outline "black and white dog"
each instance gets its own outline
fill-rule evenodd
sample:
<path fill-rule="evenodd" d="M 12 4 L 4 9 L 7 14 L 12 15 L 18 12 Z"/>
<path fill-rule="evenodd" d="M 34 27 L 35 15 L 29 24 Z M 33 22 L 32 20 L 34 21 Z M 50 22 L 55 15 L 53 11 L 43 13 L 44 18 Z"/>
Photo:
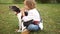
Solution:
<path fill-rule="evenodd" d="M 18 7 L 14 6 L 9 6 L 9 7 L 12 11 L 16 12 L 16 14 L 19 20 L 19 29 L 23 31 L 26 27 L 22 24 L 24 24 L 21 19 L 22 19 L 21 11 Z M 29 14 L 27 12 L 23 12 L 25 13 L 25 17 L 26 16 Z"/>

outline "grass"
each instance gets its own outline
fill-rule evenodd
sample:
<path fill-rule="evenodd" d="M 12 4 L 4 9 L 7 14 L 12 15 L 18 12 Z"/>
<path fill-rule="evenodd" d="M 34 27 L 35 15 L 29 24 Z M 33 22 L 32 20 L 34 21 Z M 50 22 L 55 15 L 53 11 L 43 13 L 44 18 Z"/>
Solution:
<path fill-rule="evenodd" d="M 14 0 L 0 0 L 0 3 L 13 3 Z"/>
<path fill-rule="evenodd" d="M 60 34 L 60 4 L 37 4 L 37 8 L 39 11 L 43 20 L 44 24 L 44 30 L 42 31 L 35 32 L 31 32 L 31 34 Z M 18 20 L 15 14 L 10 10 L 9 9 L 8 7 L 11 5 L 18 5 L 20 9 L 21 8 L 23 7 L 23 4 L 0 4 L 0 34 L 21 34 L 16 32 L 15 31 L 16 27 L 17 29 L 18 24 Z"/>
<path fill-rule="evenodd" d="M 10 4 L 15 3 L 13 4 L 23 3 L 23 0 L 0 0 L 0 4 L 7 4 L 5 3 Z"/>

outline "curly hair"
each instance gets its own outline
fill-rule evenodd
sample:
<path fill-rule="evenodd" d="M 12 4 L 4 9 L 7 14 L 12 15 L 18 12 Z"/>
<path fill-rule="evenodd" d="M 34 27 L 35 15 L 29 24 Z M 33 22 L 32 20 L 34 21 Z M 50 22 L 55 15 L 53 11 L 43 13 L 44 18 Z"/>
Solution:
<path fill-rule="evenodd" d="M 35 0 L 25 0 L 25 2 L 28 7 L 28 8 L 32 9 L 36 7 L 36 3 Z"/>

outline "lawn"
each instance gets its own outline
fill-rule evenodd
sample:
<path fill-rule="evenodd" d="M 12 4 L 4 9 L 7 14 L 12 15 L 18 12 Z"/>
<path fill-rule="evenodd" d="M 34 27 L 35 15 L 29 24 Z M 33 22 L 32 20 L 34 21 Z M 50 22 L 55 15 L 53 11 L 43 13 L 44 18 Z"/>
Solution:
<path fill-rule="evenodd" d="M 42 31 L 39 30 L 38 32 L 31 32 L 31 34 L 60 34 L 60 4 L 37 4 L 37 7 L 35 7 L 39 10 L 39 14 L 40 13 L 44 23 L 44 30 Z M 17 29 L 18 24 L 18 20 L 15 14 L 14 15 L 14 11 L 13 13 L 10 9 L 9 11 L 9 6 L 14 5 L 18 5 L 20 9 L 21 8 L 23 7 L 23 4 L 0 4 L 0 34 L 21 34 L 16 32 L 15 31 L 16 27 Z"/>

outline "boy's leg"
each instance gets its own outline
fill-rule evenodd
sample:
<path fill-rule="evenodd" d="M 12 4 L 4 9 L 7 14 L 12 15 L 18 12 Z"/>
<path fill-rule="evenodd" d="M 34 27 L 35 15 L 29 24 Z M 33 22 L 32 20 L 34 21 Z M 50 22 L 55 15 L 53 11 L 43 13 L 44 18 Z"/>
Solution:
<path fill-rule="evenodd" d="M 39 26 L 38 25 L 30 24 L 27 29 L 32 31 L 36 31 L 39 30 Z"/>

